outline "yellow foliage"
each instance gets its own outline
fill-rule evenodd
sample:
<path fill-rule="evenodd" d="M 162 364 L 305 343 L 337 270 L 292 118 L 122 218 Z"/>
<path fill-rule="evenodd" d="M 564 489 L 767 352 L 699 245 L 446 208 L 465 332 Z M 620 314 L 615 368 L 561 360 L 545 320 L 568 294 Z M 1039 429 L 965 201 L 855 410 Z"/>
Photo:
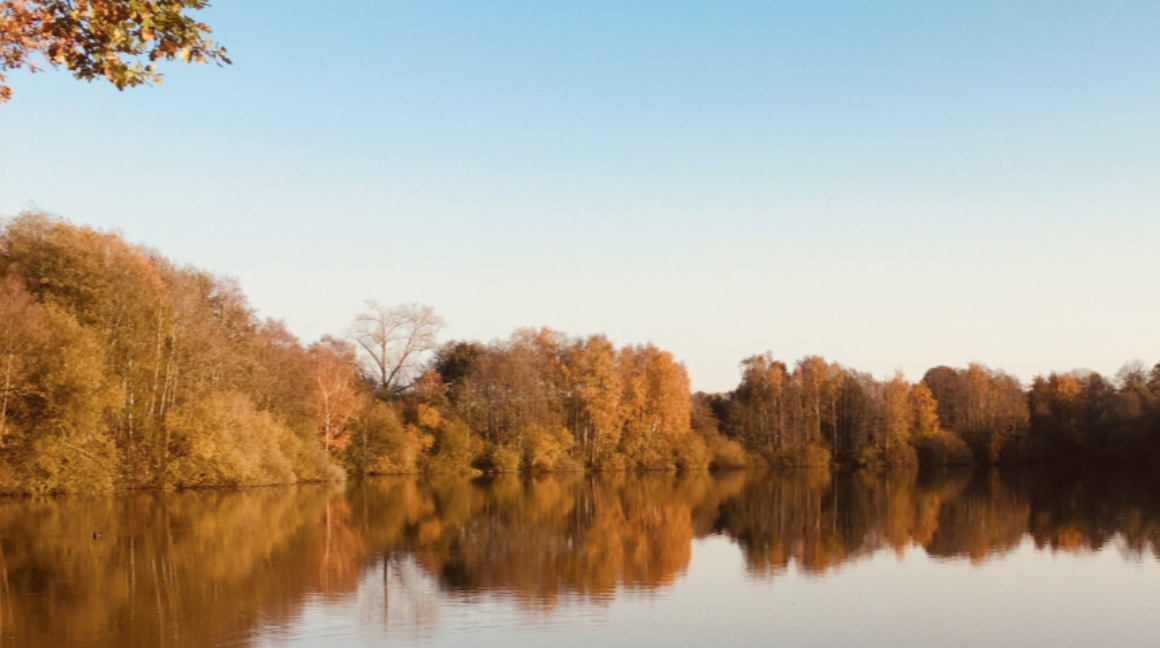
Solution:
<path fill-rule="evenodd" d="M 104 425 L 103 416 L 116 404 L 117 392 L 108 386 L 104 373 L 104 350 L 94 334 L 79 325 L 74 318 L 52 305 L 43 310 L 50 337 L 42 353 L 35 361 L 34 378 L 39 396 L 32 402 L 29 423 L 7 439 L 3 453 L 13 481 L 6 485 L 11 488 L 42 492 L 110 490 L 119 476 L 119 463 L 115 448 Z"/>
<path fill-rule="evenodd" d="M 1060 399 L 1065 402 L 1069 402 L 1077 400 L 1083 392 L 1083 386 L 1080 380 L 1072 374 L 1064 374 L 1058 377 L 1057 393 Z"/>
<path fill-rule="evenodd" d="M 419 404 L 416 409 L 416 418 L 419 426 L 428 429 L 434 429 L 438 427 L 443 423 L 444 419 L 443 415 L 436 409 L 425 404 Z"/>
<path fill-rule="evenodd" d="M 682 470 L 704 470 L 708 469 L 713 459 L 713 454 L 706 444 L 702 436 L 691 431 L 686 431 L 675 439 L 673 447 L 675 465 Z"/>
<path fill-rule="evenodd" d="M 521 464 L 521 459 L 519 453 L 512 449 L 498 445 L 493 445 L 488 452 L 488 458 L 494 471 L 500 473 L 514 473 L 519 472 Z"/>
<path fill-rule="evenodd" d="M 921 382 L 912 387 L 910 395 L 913 410 L 914 424 L 914 436 L 921 438 L 933 437 L 941 430 L 937 413 L 938 404 L 928 386 Z"/>
<path fill-rule="evenodd" d="M 434 432 L 433 437 L 432 454 L 427 465 L 428 470 L 438 473 L 464 474 L 471 471 L 471 463 L 482 451 L 482 443 L 463 421 L 458 419 L 450 419 L 444 421 Z"/>
<path fill-rule="evenodd" d="M 257 411 L 244 393 L 216 393 L 204 401 L 183 406 L 170 415 L 167 426 L 172 442 L 173 454 L 163 481 L 168 485 L 180 487 L 217 485 L 243 485 L 281 483 L 292 483 L 300 479 L 335 478 L 334 466 L 317 458 L 320 453 L 309 444 L 295 436 L 284 424 L 265 412 Z"/>
<path fill-rule="evenodd" d="M 549 472 L 572 469 L 575 467 L 569 459 L 569 455 L 574 445 L 574 441 L 570 432 L 563 428 L 555 428 L 547 431 L 536 424 L 527 432 L 531 442 L 528 463 L 530 469 L 534 472 Z"/>

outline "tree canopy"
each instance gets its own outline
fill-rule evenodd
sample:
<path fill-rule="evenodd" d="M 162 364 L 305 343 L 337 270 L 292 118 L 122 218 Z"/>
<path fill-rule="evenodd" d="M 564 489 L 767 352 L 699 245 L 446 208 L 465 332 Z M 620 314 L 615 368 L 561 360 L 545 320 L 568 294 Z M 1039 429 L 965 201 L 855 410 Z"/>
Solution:
<path fill-rule="evenodd" d="M 35 72 L 43 70 L 37 53 L 51 66 L 65 66 L 78 79 L 91 80 L 103 77 L 119 89 L 162 80 L 155 61 L 179 59 L 184 62 L 205 62 L 230 63 L 225 48 L 207 37 L 213 29 L 188 14 L 209 6 L 208 0 L 0 0 L 0 104 L 12 96 L 3 71 L 25 69 Z"/>

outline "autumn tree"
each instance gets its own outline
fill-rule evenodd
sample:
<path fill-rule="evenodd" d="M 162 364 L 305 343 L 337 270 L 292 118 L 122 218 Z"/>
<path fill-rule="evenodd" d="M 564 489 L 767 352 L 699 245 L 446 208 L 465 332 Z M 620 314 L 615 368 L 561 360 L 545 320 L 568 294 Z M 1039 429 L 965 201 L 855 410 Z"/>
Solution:
<path fill-rule="evenodd" d="M 586 465 L 594 466 L 607 463 L 613 456 L 619 443 L 622 430 L 624 413 L 620 405 L 624 388 L 624 379 L 618 367 L 617 350 L 606 337 L 598 335 L 575 341 L 564 350 L 561 366 L 561 377 L 567 423 Z"/>
<path fill-rule="evenodd" d="M 677 362 L 670 353 L 649 345 L 626 347 L 620 351 L 619 364 L 624 383 L 624 395 L 621 406 L 624 420 L 624 430 L 621 437 L 621 449 L 631 463 L 644 468 L 671 468 L 674 464 L 675 443 L 689 428 L 690 394 L 688 377 L 683 365 Z"/>
<path fill-rule="evenodd" d="M 1030 392 L 1032 436 L 1034 442 L 1041 444 L 1041 452 L 1059 455 L 1074 455 L 1078 453 L 1088 430 L 1084 420 L 1087 403 L 1083 382 L 1072 373 L 1059 374 L 1053 373 L 1048 376 L 1038 376 L 1033 380 Z"/>
<path fill-rule="evenodd" d="M 344 464 L 352 474 L 390 474 L 413 473 L 418 471 L 422 454 L 434 439 L 425 439 L 423 434 L 412 426 L 405 426 L 401 421 L 394 407 L 390 404 L 374 398 L 365 398 L 356 416 L 352 421 L 350 440 L 343 452 Z"/>
<path fill-rule="evenodd" d="M 832 432 L 835 428 L 832 423 L 836 412 L 837 397 L 840 392 L 841 382 L 844 375 L 836 364 L 832 366 L 819 356 L 807 356 L 798 361 L 795 366 L 795 381 L 800 387 L 801 408 L 800 437 L 808 444 L 820 445 L 825 437 L 829 439 L 832 448 L 836 441 L 834 434 L 824 435 L 824 427 Z"/>
<path fill-rule="evenodd" d="M 98 337 L 106 370 L 113 374 L 121 402 L 113 412 L 112 430 L 118 443 L 126 451 L 131 470 L 145 475 L 155 468 L 159 427 L 153 406 L 160 387 L 158 370 L 166 335 L 166 294 L 164 282 L 148 256 L 115 234 L 79 227 L 36 213 L 25 213 L 10 221 L 5 229 L 3 264 L 21 275 L 32 294 L 45 305 L 56 306 Z"/>
<path fill-rule="evenodd" d="M 741 363 L 742 374 L 739 386 L 718 404 L 725 432 L 770 463 L 789 465 L 824 465 L 833 460 L 866 463 L 914 464 L 914 449 L 922 445 L 925 459 L 933 463 L 970 463 L 962 441 L 939 425 L 944 405 L 934 397 L 934 389 L 925 385 L 913 387 L 899 375 L 886 382 L 815 356 L 806 356 L 795 363 L 792 370 L 769 354 L 749 357 Z M 1017 381 L 1000 372 L 976 371 L 984 377 L 985 388 L 976 399 L 979 420 L 987 421 L 988 435 L 996 427 L 1006 431 L 1018 425 L 1021 393 Z M 966 393 L 965 376 L 949 368 L 938 368 L 928 373 L 928 378 L 946 394 Z M 951 406 L 967 413 L 972 403 L 952 400 Z"/>
<path fill-rule="evenodd" d="M 317 421 L 309 398 L 317 385 L 309 352 L 278 322 L 259 322 L 236 282 L 192 268 L 176 266 L 158 254 L 126 243 L 121 236 L 76 226 L 43 214 L 27 213 L 5 223 L 0 232 L 0 276 L 5 276 L 3 310 L 16 325 L 4 327 L 9 344 L 3 358 L 11 370 L 5 419 L 8 462 L 14 469 L 21 487 L 66 490 L 83 485 L 173 485 L 178 463 L 188 459 L 199 431 L 214 430 L 212 420 L 224 421 L 221 409 L 201 407 L 212 400 L 233 413 L 244 411 L 214 397 L 222 394 L 272 417 L 278 425 L 261 428 L 276 433 L 285 426 L 299 442 L 276 444 L 297 479 L 334 478 L 333 464 L 313 441 Z M 187 483 L 208 485 L 237 471 L 209 471 Z M 32 355 L 20 351 L 38 338 L 37 330 L 47 331 L 47 338 Z M 210 453 L 205 466 L 225 465 L 231 454 Z M 278 470 L 246 473 L 274 476 Z M 14 287 L 18 282 L 28 288 L 23 294 Z M 235 420 L 251 420 L 241 413 Z"/>
<path fill-rule="evenodd" d="M 212 28 L 189 15 L 208 6 L 207 0 L 1 0 L 0 5 L 0 70 L 27 69 L 34 72 L 41 70 L 38 54 L 50 65 L 66 67 L 76 78 L 89 81 L 103 77 L 119 89 L 162 80 L 155 61 L 179 59 L 184 62 L 229 64 L 225 48 L 207 38 Z M 0 71 L 0 104 L 11 97 L 11 88 L 4 84 L 6 76 Z"/>
<path fill-rule="evenodd" d="M 173 459 L 168 463 L 163 483 L 170 486 L 187 487 L 225 485 L 250 485 L 295 482 L 296 478 L 293 459 L 297 453 L 293 447 L 297 441 L 291 432 L 279 421 L 268 413 L 258 411 L 244 394 L 236 392 L 218 392 L 204 400 L 185 404 L 175 409 L 169 422 L 175 437 Z"/>
<path fill-rule="evenodd" d="M 603 335 L 574 340 L 547 328 L 517 330 L 510 338 L 485 345 L 455 343 L 444 346 L 435 357 L 434 367 L 454 377 L 446 384 L 451 414 L 459 417 L 484 440 L 486 458 L 492 470 L 567 470 L 579 465 L 602 470 L 616 470 L 631 467 L 704 467 L 714 458 L 702 437 L 690 431 L 688 378 L 683 367 L 668 353 L 650 345 L 616 349 Z"/>
<path fill-rule="evenodd" d="M 737 441 L 726 437 L 721 431 L 722 422 L 714 408 L 724 411 L 726 398 L 720 394 L 709 394 L 702 392 L 697 392 L 691 395 L 690 420 L 691 431 L 699 435 L 703 441 L 706 449 L 709 453 L 710 466 L 714 468 L 740 468 L 748 465 L 749 461 L 741 444 Z"/>
<path fill-rule="evenodd" d="M 883 396 L 883 385 L 870 374 L 847 369 L 838 403 L 837 432 L 837 443 L 833 450 L 835 457 L 846 459 L 856 459 L 866 447 L 880 447 L 883 434 L 882 423 L 884 417 Z"/>
<path fill-rule="evenodd" d="M 44 310 L 25 289 L 23 279 L 13 274 L 9 274 L 0 279 L 0 444 L 8 432 L 10 418 L 21 415 L 27 408 L 27 400 L 38 392 L 33 373 L 50 333 L 46 327 Z"/>
<path fill-rule="evenodd" d="M 883 446 L 881 450 L 881 459 L 887 464 L 909 464 L 917 461 L 910 443 L 914 423 L 915 413 L 911 403 L 911 387 L 900 372 L 896 372 L 894 378 L 885 385 L 883 392 L 884 410 L 884 423 Z"/>
<path fill-rule="evenodd" d="M 1018 439 L 1027 428 L 1029 417 L 1026 392 L 1018 380 L 1009 374 L 972 362 L 966 369 L 956 369 L 944 366 L 935 367 L 927 372 L 922 381 L 930 390 L 938 405 L 938 416 L 942 426 L 962 439 L 970 446 L 980 460 L 994 462 L 998 460 L 1012 439 Z"/>
<path fill-rule="evenodd" d="M 910 398 L 913 411 L 913 435 L 918 438 L 931 438 L 941 432 L 941 428 L 938 416 L 938 404 L 929 388 L 923 382 L 913 386 L 910 391 Z"/>
<path fill-rule="evenodd" d="M 108 491 L 116 485 L 121 472 L 120 459 L 105 420 L 117 403 L 118 391 L 108 378 L 102 358 L 104 354 L 99 338 L 61 309 L 49 304 L 44 310 L 44 323 L 48 336 L 33 368 L 34 396 L 26 400 L 25 416 L 21 426 L 8 431 L 2 449 L 5 487 L 41 492 Z"/>
<path fill-rule="evenodd" d="M 286 326 L 282 320 L 266 319 L 255 328 L 242 350 L 248 370 L 239 384 L 260 410 L 277 412 L 295 426 L 302 425 L 305 419 L 313 417 L 310 393 L 317 388 L 317 354 L 312 354 Z M 328 345 L 341 350 L 337 353 L 350 365 L 349 351 L 342 342 L 331 340 Z"/>
<path fill-rule="evenodd" d="M 769 462 L 780 464 L 809 465 L 828 463 L 836 450 L 842 446 L 845 432 L 841 412 L 843 404 L 843 386 L 847 380 L 847 373 L 842 367 L 816 356 L 807 356 L 798 361 L 791 369 L 767 353 L 749 358 L 742 362 L 742 378 L 738 388 L 731 394 L 727 429 L 752 449 L 763 454 Z"/>
<path fill-rule="evenodd" d="M 390 394 L 398 394 L 407 389 L 421 373 L 420 369 L 426 354 L 436 348 L 437 333 L 445 327 L 445 322 L 431 307 L 416 304 L 388 307 L 371 300 L 366 302 L 367 310 L 357 315 L 347 332 L 347 337 L 357 344 L 363 375 L 380 390 Z"/>
<path fill-rule="evenodd" d="M 313 388 L 310 395 L 310 402 L 317 419 L 317 431 L 319 442 L 327 453 L 343 449 L 349 441 L 350 425 L 361 403 L 354 366 L 355 352 L 352 344 L 332 338 L 326 338 L 311 347 Z"/>
<path fill-rule="evenodd" d="M 534 329 L 517 329 L 509 339 L 496 341 L 481 348 L 463 381 L 461 389 L 453 390 L 453 412 L 485 441 L 490 461 L 506 470 L 513 469 L 524 463 L 536 429 L 552 430 L 564 426 L 564 403 L 561 392 L 561 350 L 566 344 L 564 337 L 548 328 Z"/>
<path fill-rule="evenodd" d="M 973 456 L 968 446 L 958 437 L 942 428 L 938 415 L 938 404 L 928 386 L 923 381 L 911 386 L 910 398 L 913 415 L 913 428 L 911 438 L 920 462 L 937 465 L 958 464 L 968 464 L 972 462 Z"/>
<path fill-rule="evenodd" d="M 783 397 L 787 373 L 785 364 L 774 359 L 770 353 L 749 357 L 741 363 L 742 377 L 739 386 L 731 395 L 730 421 L 734 429 L 733 433 L 751 448 L 769 454 L 780 451 L 784 442 L 784 425 L 785 417 Z"/>
<path fill-rule="evenodd" d="M 1114 383 L 1095 372 L 1083 370 L 1035 377 L 1029 395 L 1031 421 L 1025 446 L 1020 454 L 1021 458 L 1056 463 L 1109 463 L 1156 465 L 1160 460 L 1160 407 L 1150 384 L 1151 378 L 1141 367 L 1128 365 Z"/>

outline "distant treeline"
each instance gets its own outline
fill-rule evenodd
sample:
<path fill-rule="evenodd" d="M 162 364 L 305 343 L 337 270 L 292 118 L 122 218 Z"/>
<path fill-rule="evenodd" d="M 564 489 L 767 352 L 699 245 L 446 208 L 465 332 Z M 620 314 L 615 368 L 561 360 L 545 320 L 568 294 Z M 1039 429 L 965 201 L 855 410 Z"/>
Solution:
<path fill-rule="evenodd" d="M 195 487 L 341 479 L 345 473 L 472 472 L 725 468 L 755 464 L 812 465 L 842 462 L 869 465 L 993 462 L 1160 462 L 1160 369 L 1128 365 L 1113 382 L 1087 371 L 1036 378 L 1029 391 L 1009 375 L 974 364 L 964 370 L 937 366 L 915 385 L 898 376 L 886 381 L 810 356 L 790 366 L 766 354 L 743 360 L 741 383 L 730 394 L 691 394 L 684 365 L 651 344 L 617 348 L 603 336 L 572 338 L 547 329 L 519 329 L 507 341 L 437 343 L 442 321 L 429 307 L 369 305 L 343 334 L 303 346 L 278 320 L 259 320 L 234 281 L 173 262 L 121 238 L 37 213 L 24 213 L 0 226 L 0 489 L 11 491 L 106 490 L 121 487 Z"/>
<path fill-rule="evenodd" d="M 1160 465 L 1160 363 L 1148 371 L 1139 363 L 1128 363 L 1112 383 L 1095 372 L 1080 371 L 1036 377 L 1027 391 L 1014 376 L 976 364 L 960 369 L 941 366 L 928 370 L 920 383 L 910 384 L 899 375 L 886 382 L 816 357 L 805 357 L 791 368 L 765 354 L 744 360 L 741 384 L 730 394 L 694 394 L 693 407 L 707 407 L 726 433 L 773 463 L 800 464 L 825 463 L 831 459 L 858 464 L 1078 463 L 1124 463 Z"/>

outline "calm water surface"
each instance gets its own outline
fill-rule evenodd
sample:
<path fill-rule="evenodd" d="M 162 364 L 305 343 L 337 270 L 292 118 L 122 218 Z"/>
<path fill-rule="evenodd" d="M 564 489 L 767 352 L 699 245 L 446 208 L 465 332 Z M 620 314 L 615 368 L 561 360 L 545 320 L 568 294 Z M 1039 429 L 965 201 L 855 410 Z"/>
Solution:
<path fill-rule="evenodd" d="M 640 646 L 782 645 L 795 646 L 1036 646 L 1153 645 L 1160 634 L 1160 486 L 1148 477 L 1121 475 L 1065 476 L 1026 472 L 800 472 L 778 473 L 614 475 L 491 480 L 383 478 L 326 486 L 81 498 L 0 500 L 0 647 L 370 646 Z"/>

